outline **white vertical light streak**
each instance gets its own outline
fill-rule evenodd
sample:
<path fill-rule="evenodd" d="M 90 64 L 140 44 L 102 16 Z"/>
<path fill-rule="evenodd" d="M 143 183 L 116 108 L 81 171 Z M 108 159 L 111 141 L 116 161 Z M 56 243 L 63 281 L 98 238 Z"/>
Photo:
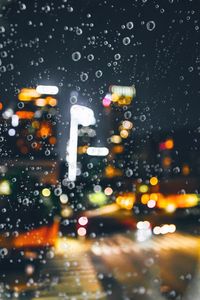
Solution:
<path fill-rule="evenodd" d="M 77 154 L 78 134 L 78 125 L 86 126 L 93 125 L 94 125 L 96 121 L 95 119 L 93 110 L 87 107 L 79 105 L 74 105 L 71 107 L 70 114 L 71 121 L 70 124 L 70 131 L 69 144 L 67 148 L 68 152 L 67 158 L 68 164 L 68 180 L 71 181 L 75 181 L 76 179 L 77 159 Z"/>

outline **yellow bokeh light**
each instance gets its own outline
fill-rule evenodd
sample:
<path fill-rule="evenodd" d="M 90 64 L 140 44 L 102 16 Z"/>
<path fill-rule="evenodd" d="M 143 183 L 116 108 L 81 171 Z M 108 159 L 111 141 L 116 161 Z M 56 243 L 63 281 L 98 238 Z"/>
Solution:
<path fill-rule="evenodd" d="M 125 97 L 126 96 L 121 96 L 118 101 L 118 104 L 123 106 L 124 105 L 130 105 L 132 101 L 132 97 L 127 96 Z"/>
<path fill-rule="evenodd" d="M 119 195 L 116 199 L 116 203 L 123 209 L 131 210 L 132 209 L 135 202 L 135 194 L 131 193 L 124 193 L 123 195 Z"/>
<path fill-rule="evenodd" d="M 145 205 L 148 203 L 149 199 L 150 199 L 149 194 L 145 194 L 143 195 L 142 195 L 141 199 L 141 203 Z"/>
<path fill-rule="evenodd" d="M 47 97 L 46 100 L 49 105 L 53 107 L 57 105 L 57 99 L 52 97 Z"/>
<path fill-rule="evenodd" d="M 119 98 L 119 96 L 117 94 L 113 93 L 111 97 L 112 101 L 113 102 L 117 102 Z"/>
<path fill-rule="evenodd" d="M 122 140 L 120 136 L 118 135 L 115 135 L 111 136 L 111 142 L 117 144 L 121 143 Z"/>
<path fill-rule="evenodd" d="M 41 94 L 37 93 L 36 89 L 28 88 L 23 88 L 20 92 L 18 96 L 18 99 L 21 101 L 30 101 L 36 98 L 40 97 L 40 95 Z"/>
<path fill-rule="evenodd" d="M 49 197 L 51 195 L 51 191 L 47 188 L 44 188 L 42 191 L 42 195 L 45 197 Z"/>
<path fill-rule="evenodd" d="M 145 193 L 148 192 L 148 185 L 143 184 L 143 186 L 142 184 L 139 188 L 139 190 L 141 193 Z"/>
<path fill-rule="evenodd" d="M 158 184 L 158 180 L 157 177 L 151 177 L 150 179 L 150 183 L 153 187 L 154 186 Z"/>
<path fill-rule="evenodd" d="M 124 129 L 120 131 L 120 136 L 124 139 L 126 139 L 128 137 L 129 133 L 127 130 Z"/>
<path fill-rule="evenodd" d="M 128 130 L 132 129 L 133 125 L 133 123 L 127 120 L 126 120 L 122 122 L 122 125 L 124 129 Z"/>
<path fill-rule="evenodd" d="M 159 194 L 157 193 L 153 193 L 151 194 L 150 195 L 150 199 L 157 201 L 159 198 Z"/>

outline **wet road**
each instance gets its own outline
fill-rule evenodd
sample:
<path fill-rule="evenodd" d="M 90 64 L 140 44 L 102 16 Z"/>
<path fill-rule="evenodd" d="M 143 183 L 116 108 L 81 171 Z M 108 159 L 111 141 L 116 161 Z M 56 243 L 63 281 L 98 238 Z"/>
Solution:
<path fill-rule="evenodd" d="M 175 299 L 196 300 L 200 298 L 199 286 L 199 275 L 198 273 L 200 264 L 199 259 L 200 241 L 199 237 L 178 232 L 161 236 L 154 236 L 143 242 L 138 242 L 135 238 L 135 233 L 123 234 L 116 234 L 109 237 L 90 240 L 89 241 L 64 238 L 59 239 L 56 247 L 55 254 L 51 254 L 51 259 L 46 263 L 35 267 L 35 271 L 31 275 L 31 268 L 26 269 L 26 274 L 20 270 L 8 271 L 1 271 L 0 299 L 32 299 L 36 300 L 77 299 L 103 299 L 118 300 L 122 299 L 127 300 L 131 299 L 138 300 L 152 300 Z"/>

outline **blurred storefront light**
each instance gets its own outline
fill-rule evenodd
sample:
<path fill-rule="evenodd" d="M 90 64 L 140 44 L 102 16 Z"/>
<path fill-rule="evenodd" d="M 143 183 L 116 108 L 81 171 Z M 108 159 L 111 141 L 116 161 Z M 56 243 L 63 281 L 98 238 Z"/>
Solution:
<path fill-rule="evenodd" d="M 91 156 L 107 156 L 109 153 L 109 149 L 105 147 L 88 147 L 86 153 Z"/>
<path fill-rule="evenodd" d="M 46 97 L 47 104 L 53 107 L 55 107 L 56 106 L 58 102 L 56 98 L 50 97 Z"/>
<path fill-rule="evenodd" d="M 39 85 L 36 89 L 37 93 L 41 94 L 54 95 L 58 94 L 59 90 L 57 86 L 40 85 Z"/>
<path fill-rule="evenodd" d="M 112 102 L 116 103 L 121 106 L 128 105 L 130 105 L 134 96 L 136 95 L 136 91 L 134 86 L 122 86 L 112 85 L 114 86 L 110 86 L 109 91 L 111 92 Z"/>
<path fill-rule="evenodd" d="M 45 98 L 39 98 L 35 100 L 35 104 L 39 107 L 43 107 L 47 105 L 47 102 Z"/>
<path fill-rule="evenodd" d="M 134 193 L 124 193 L 121 195 L 117 196 L 116 201 L 117 204 L 123 209 L 131 210 L 132 209 L 136 199 Z"/>
<path fill-rule="evenodd" d="M 30 111 L 17 111 L 16 114 L 19 118 L 20 119 L 33 119 L 34 115 L 34 112 Z"/>
<path fill-rule="evenodd" d="M 41 96 L 40 93 L 37 92 L 36 89 L 30 88 L 23 88 L 18 95 L 18 99 L 21 101 L 27 102 L 25 101 L 30 101 L 37 98 Z"/>
<path fill-rule="evenodd" d="M 11 190 L 9 181 L 8 180 L 4 180 L 0 182 L 0 195 L 9 195 L 11 194 Z"/>
<path fill-rule="evenodd" d="M 101 206 L 107 203 L 107 199 L 106 195 L 102 192 L 94 192 L 96 193 L 92 193 L 88 195 L 89 201 L 90 203 L 94 205 Z"/>

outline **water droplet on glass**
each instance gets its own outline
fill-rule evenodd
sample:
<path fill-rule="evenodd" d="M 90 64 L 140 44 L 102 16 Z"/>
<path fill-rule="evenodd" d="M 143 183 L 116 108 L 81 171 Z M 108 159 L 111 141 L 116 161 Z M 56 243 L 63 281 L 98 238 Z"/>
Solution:
<path fill-rule="evenodd" d="M 128 22 L 126 25 L 126 26 L 130 31 L 134 26 L 133 22 Z"/>
<path fill-rule="evenodd" d="M 94 55 L 93 54 L 89 54 L 87 57 L 88 61 L 93 61 L 94 59 Z"/>
<path fill-rule="evenodd" d="M 146 25 L 147 29 L 147 30 L 152 31 L 154 30 L 156 25 L 154 21 L 148 21 Z"/>
<path fill-rule="evenodd" d="M 124 37 L 123 40 L 123 44 L 126 45 L 130 44 L 130 40 L 131 41 L 129 37 Z"/>
<path fill-rule="evenodd" d="M 72 56 L 73 61 L 79 61 L 81 58 L 81 53 L 77 51 L 73 53 Z"/>
<path fill-rule="evenodd" d="M 119 60 L 121 57 L 122 56 L 118 53 L 114 55 L 115 60 Z"/>
<path fill-rule="evenodd" d="M 95 76 L 98 78 L 102 77 L 103 73 L 101 70 L 97 70 L 95 73 Z"/>
<path fill-rule="evenodd" d="M 88 74 L 83 72 L 80 74 L 80 77 L 81 81 L 85 82 L 85 80 L 86 82 L 88 78 Z"/>

